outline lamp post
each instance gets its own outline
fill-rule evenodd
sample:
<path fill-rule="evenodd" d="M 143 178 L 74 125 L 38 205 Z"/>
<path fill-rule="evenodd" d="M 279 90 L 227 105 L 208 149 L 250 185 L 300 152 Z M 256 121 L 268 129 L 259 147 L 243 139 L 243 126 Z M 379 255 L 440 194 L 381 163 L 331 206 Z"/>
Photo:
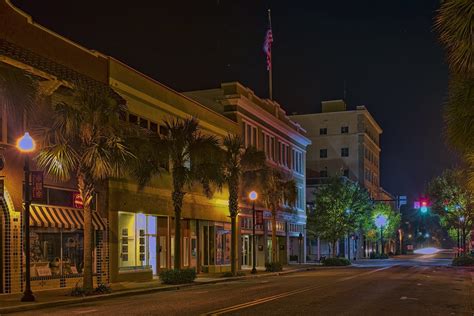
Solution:
<path fill-rule="evenodd" d="M 383 235 L 383 229 L 384 227 L 387 223 L 387 218 L 385 215 L 381 214 L 379 214 L 375 219 L 375 225 L 380 229 L 381 243 L 381 253 L 383 256 L 384 252 Z"/>
<path fill-rule="evenodd" d="M 459 219 L 459 223 L 460 223 L 459 227 L 459 231 L 463 234 L 461 234 L 460 243 L 461 244 L 460 247 L 462 250 L 462 254 L 463 256 L 466 255 L 465 237 L 465 229 L 463 224 L 465 220 L 465 218 L 464 216 L 460 216 Z"/>
<path fill-rule="evenodd" d="M 253 235 L 252 238 L 252 253 L 253 257 L 252 264 L 252 268 L 251 272 L 252 274 L 256 274 L 257 273 L 256 266 L 256 231 L 255 233 L 256 225 L 256 219 L 255 202 L 256 198 L 257 200 L 258 195 L 255 191 L 251 191 L 249 195 L 249 197 L 252 202 L 253 221 L 252 230 Z"/>
<path fill-rule="evenodd" d="M 19 151 L 24 154 L 25 159 L 24 164 L 24 210 L 23 217 L 24 239 L 25 264 L 26 268 L 25 273 L 25 279 L 26 279 L 24 292 L 21 301 L 24 302 L 31 302 L 36 300 L 31 290 L 30 275 L 30 238 L 29 229 L 30 207 L 31 202 L 30 191 L 30 177 L 29 154 L 35 150 L 35 142 L 28 132 L 25 133 L 17 142 L 16 146 Z"/>
<path fill-rule="evenodd" d="M 303 239 L 303 235 L 300 231 L 298 238 L 299 244 L 299 253 L 298 257 L 299 259 L 299 263 L 303 263 L 302 257 L 303 257 L 302 245 Z"/>

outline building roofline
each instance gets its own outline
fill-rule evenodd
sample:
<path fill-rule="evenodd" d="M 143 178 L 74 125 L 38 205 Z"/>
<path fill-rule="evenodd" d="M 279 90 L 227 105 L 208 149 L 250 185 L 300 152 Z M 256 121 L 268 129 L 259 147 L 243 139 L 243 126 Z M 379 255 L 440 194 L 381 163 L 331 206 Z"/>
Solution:
<path fill-rule="evenodd" d="M 333 115 L 338 115 L 342 113 L 354 113 L 363 112 L 369 120 L 375 127 L 380 135 L 381 133 L 382 135 L 383 130 L 370 113 L 365 106 L 356 106 L 358 107 L 354 110 L 339 111 L 329 112 L 309 113 L 303 114 L 298 114 L 290 115 L 290 119 L 292 117 L 307 117 L 314 116 Z"/>
<path fill-rule="evenodd" d="M 117 59 L 111 56 L 107 56 L 107 58 L 115 62 L 146 79 L 152 82 L 169 91 L 178 95 L 184 99 L 191 102 L 196 105 L 203 109 L 212 113 L 220 117 L 233 124 L 235 124 L 235 122 L 222 114 L 218 112 L 213 110 L 206 106 L 180 92 L 179 92 L 168 86 L 149 76 L 132 67 Z"/>
<path fill-rule="evenodd" d="M 63 36 L 45 27 L 40 24 L 35 22 L 32 17 L 11 3 L 11 0 L 0 0 L 1 1 L 3 1 L 13 10 L 25 18 L 26 18 L 27 22 L 43 31 L 44 31 L 76 47 L 77 48 L 81 49 L 81 50 L 90 54 L 96 57 L 100 57 L 107 58 L 107 56 L 97 51 L 89 49 Z"/>

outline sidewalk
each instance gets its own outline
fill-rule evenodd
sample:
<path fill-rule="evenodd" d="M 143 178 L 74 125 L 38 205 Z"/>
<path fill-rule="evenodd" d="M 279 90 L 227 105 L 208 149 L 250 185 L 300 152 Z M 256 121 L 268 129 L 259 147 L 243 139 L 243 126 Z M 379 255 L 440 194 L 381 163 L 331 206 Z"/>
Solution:
<path fill-rule="evenodd" d="M 21 293 L 13 294 L 0 294 L 0 315 L 8 313 L 44 308 L 55 306 L 74 304 L 123 296 L 155 292 L 177 290 L 188 287 L 195 286 L 247 279 L 280 275 L 302 271 L 313 270 L 319 266 L 316 264 L 297 264 L 285 266 L 282 272 L 266 272 L 260 268 L 256 275 L 250 274 L 250 270 L 243 270 L 246 276 L 232 277 L 222 277 L 222 273 L 216 274 L 212 274 L 200 273 L 194 283 L 178 285 L 164 285 L 157 279 L 146 282 L 121 282 L 111 284 L 112 293 L 100 295 L 83 297 L 76 297 L 70 296 L 71 288 L 44 290 L 35 292 L 36 302 L 26 303 L 20 302 L 22 295 Z"/>

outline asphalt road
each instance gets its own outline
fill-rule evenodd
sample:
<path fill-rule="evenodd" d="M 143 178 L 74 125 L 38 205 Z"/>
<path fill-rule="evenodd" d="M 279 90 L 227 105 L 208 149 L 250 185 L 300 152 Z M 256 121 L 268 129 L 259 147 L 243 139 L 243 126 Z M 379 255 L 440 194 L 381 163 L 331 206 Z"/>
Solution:
<path fill-rule="evenodd" d="M 200 286 L 176 291 L 164 292 L 111 299 L 101 301 L 21 313 L 23 315 L 78 315 L 82 314 L 101 315 L 330 315 L 474 315 L 474 270 L 454 268 L 443 265 L 423 264 L 437 258 L 419 256 L 411 261 L 411 265 L 404 263 L 408 258 L 386 261 L 382 267 L 321 268 L 317 270 L 278 276 Z"/>

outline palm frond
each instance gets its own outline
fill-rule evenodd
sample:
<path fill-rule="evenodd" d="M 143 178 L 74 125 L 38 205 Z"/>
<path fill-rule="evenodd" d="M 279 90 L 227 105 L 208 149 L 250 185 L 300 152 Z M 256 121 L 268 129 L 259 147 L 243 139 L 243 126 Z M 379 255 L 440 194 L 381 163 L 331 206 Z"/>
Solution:
<path fill-rule="evenodd" d="M 440 40 L 447 50 L 448 60 L 450 67 L 454 73 L 463 74 L 467 74 L 472 78 L 474 71 L 474 8 L 474 1 L 470 0 L 446 0 L 441 6 L 435 18 L 435 29 L 438 31 Z"/>

